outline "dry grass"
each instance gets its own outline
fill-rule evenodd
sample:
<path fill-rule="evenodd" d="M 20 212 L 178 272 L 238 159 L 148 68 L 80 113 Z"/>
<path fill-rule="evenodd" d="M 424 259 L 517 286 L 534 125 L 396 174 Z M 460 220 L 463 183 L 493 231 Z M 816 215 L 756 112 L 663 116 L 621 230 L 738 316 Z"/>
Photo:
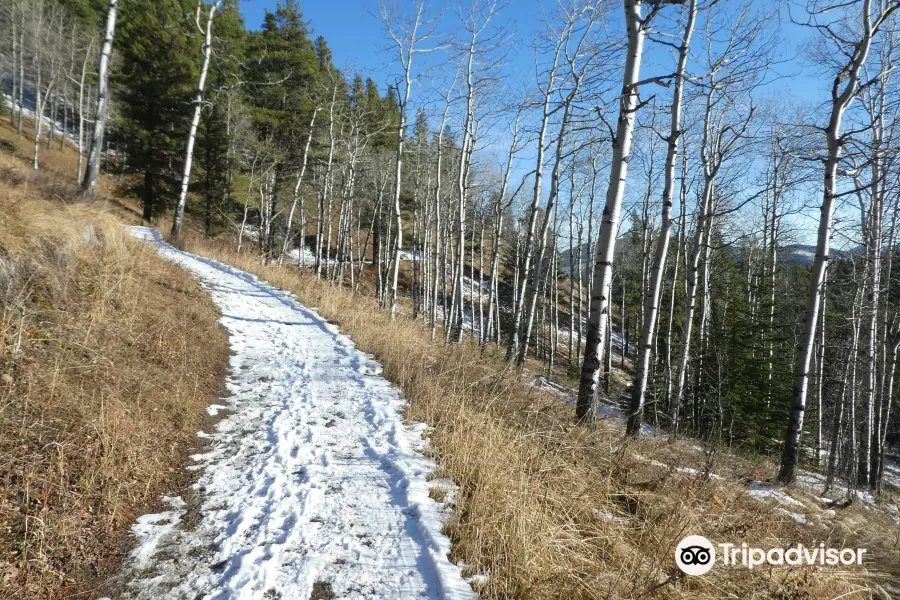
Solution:
<path fill-rule="evenodd" d="M 204 409 L 218 394 L 228 353 L 224 332 L 218 327 L 216 309 L 191 277 L 131 240 L 119 220 L 97 203 L 89 206 L 65 204 L 75 189 L 64 181 L 74 179 L 74 162 L 70 153 L 47 152 L 44 169 L 36 174 L 15 152 L 16 139 L 5 125 L 0 137 L 9 140 L 0 150 L 0 427 L 0 597 L 35 600 L 57 598 L 96 598 L 99 583 L 119 562 L 128 543 L 127 529 L 136 515 L 151 508 L 162 493 L 179 484 L 186 456 L 204 419 Z"/>
<path fill-rule="evenodd" d="M 480 589 L 483 599 L 669 598 L 690 599 L 737 598 L 829 599 L 858 590 L 852 598 L 878 597 L 877 582 L 882 576 L 861 571 L 845 572 L 824 568 L 756 570 L 716 568 L 704 578 L 680 578 L 674 564 L 674 547 L 685 534 L 701 534 L 713 540 L 745 542 L 762 547 L 786 547 L 801 542 L 813 546 L 825 538 L 837 546 L 851 545 L 852 533 L 829 524 L 817 528 L 799 525 L 772 506 L 750 498 L 740 477 L 772 472 L 773 465 L 717 455 L 687 443 L 655 438 L 627 441 L 613 424 L 602 424 L 595 433 L 572 425 L 570 407 L 527 384 L 505 370 L 499 355 L 483 357 L 474 345 L 447 346 L 433 342 L 421 324 L 402 317 L 392 322 L 371 298 L 356 296 L 293 268 L 264 265 L 256 256 L 234 253 L 227 245 L 188 234 L 185 249 L 239 267 L 291 292 L 351 335 L 361 349 L 373 353 L 384 366 L 386 377 L 398 385 L 409 400 L 408 417 L 431 425 L 431 447 L 439 464 L 439 476 L 452 478 L 460 487 L 452 521 L 446 527 L 454 542 L 454 559 L 467 563 L 470 571 L 489 575 Z M 732 475 L 718 479 L 678 472 L 674 467 L 691 464 L 703 471 Z M 880 557 L 881 567 L 896 559 L 896 550 Z"/>
<path fill-rule="evenodd" d="M 372 300 L 333 287 L 295 269 L 263 265 L 254 255 L 236 255 L 229 247 L 189 234 L 186 249 L 240 267 L 292 292 L 352 336 L 361 349 L 374 353 L 409 400 L 408 417 L 432 425 L 431 448 L 440 466 L 437 476 L 452 478 L 461 487 L 447 532 L 454 540 L 454 559 L 465 562 L 472 573 L 488 574 L 479 588 L 483 599 L 671 598 L 676 599 L 753 598 L 801 599 L 874 596 L 882 575 L 824 569 L 772 570 L 715 569 L 704 578 L 678 578 L 672 555 L 676 542 L 688 533 L 770 547 L 829 540 L 834 546 L 848 545 L 889 526 L 854 505 L 846 518 L 811 527 L 798 525 L 776 508 L 749 498 L 742 478 L 772 474 L 773 464 L 703 451 L 689 443 L 650 438 L 627 442 L 616 425 L 602 424 L 594 433 L 571 425 L 570 408 L 504 370 L 500 356 L 483 356 L 470 344 L 449 347 L 433 342 L 420 324 L 403 318 L 391 322 Z M 91 351 L 58 351 L 56 364 L 39 351 L 32 378 L 43 388 L 40 414 L 32 403 L 26 419 L 44 445 L 52 434 L 70 444 L 62 454 L 66 477 L 73 477 L 74 443 L 90 449 L 79 456 L 105 457 L 89 482 L 93 497 L 81 489 L 56 495 L 75 503 L 62 512 L 51 502 L 25 503 L 26 517 L 4 510 L 3 519 L 17 524 L 0 538 L 28 543 L 28 560 L 16 553 L 13 565 L 24 564 L 29 574 L 13 571 L 15 585 L 36 581 L 54 582 L 52 574 L 98 568 L 88 560 L 34 562 L 33 557 L 47 556 L 47 532 L 73 532 L 74 537 L 56 536 L 70 544 L 92 538 L 95 558 L 99 531 L 119 532 L 130 519 L 129 508 L 155 496 L 151 487 L 141 490 L 128 482 L 154 480 L 148 457 L 162 465 L 178 463 L 176 445 L 196 428 L 182 420 L 170 427 L 172 451 L 141 452 L 144 431 L 174 418 L 189 420 L 197 411 L 164 404 L 156 379 L 162 372 L 195 373 L 202 385 L 211 379 L 203 372 L 215 362 L 187 365 L 189 342 L 173 338 L 165 323 L 180 323 L 185 310 L 199 310 L 203 302 L 171 303 L 172 296 L 199 298 L 192 282 L 149 256 L 127 252 L 136 265 L 127 273 L 96 259 L 119 245 L 107 241 L 85 248 L 77 239 L 79 214 L 66 219 L 69 262 L 57 272 L 79 273 L 64 285 L 70 304 L 40 308 L 52 317 L 36 321 L 29 343 L 50 348 L 34 332 L 72 331 L 97 347 Z M 9 460 L 47 489 L 57 489 L 56 446 L 25 446 L 36 457 L 34 469 L 18 457 L 16 444 L 10 444 Z M 100 345 L 108 336 L 132 341 L 162 369 L 149 373 L 110 368 L 100 357 L 118 361 L 119 355 L 132 356 L 131 346 Z M 77 421 L 95 426 L 87 443 L 53 424 L 55 403 L 69 407 L 69 399 L 88 410 Z M 897 568 L 896 547 L 886 541 L 872 568 Z M 154 293 L 167 300 L 174 313 L 165 317 L 145 308 Z M 686 465 L 726 476 L 718 480 L 679 472 L 674 467 Z M 95 304 L 97 290 L 111 288 L 119 289 L 118 301 Z M 23 407 L 8 406 L 13 439 L 23 439 L 16 428 Z M 75 318 L 73 308 L 80 303 L 93 309 L 96 319 Z M 13 386 L 20 390 L 28 361 L 19 359 Z M 105 402 L 85 402 L 87 389 L 106 390 Z M 204 404 L 208 388 L 174 402 Z M 122 390 L 141 390 L 141 401 L 121 402 Z M 12 237 L 21 241 L 49 235 L 45 230 Z M 193 317 L 197 327 L 206 327 L 208 312 Z M 40 522 L 43 538 L 23 531 Z M 116 485 L 114 497 L 131 499 L 118 505 L 107 496 Z M 139 321 L 149 315 L 163 320 L 154 325 Z M 118 415 L 110 411 L 111 401 L 119 395 Z M 68 545 L 71 557 L 78 557 L 82 547 Z M 206 336 L 222 335 L 210 323 Z M 86 514 L 66 527 L 55 526 Z M 142 298 L 132 303 L 126 290 Z M 47 227 L 54 234 L 62 222 Z M 20 251 L 34 253 L 26 242 Z M 134 454 L 116 453 L 127 446 Z M 53 169 L 52 155 L 44 163 Z"/>

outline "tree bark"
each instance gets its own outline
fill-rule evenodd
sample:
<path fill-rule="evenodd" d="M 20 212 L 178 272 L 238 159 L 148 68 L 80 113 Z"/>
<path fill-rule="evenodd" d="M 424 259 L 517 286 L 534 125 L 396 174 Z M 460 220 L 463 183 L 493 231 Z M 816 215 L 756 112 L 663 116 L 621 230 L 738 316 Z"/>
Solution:
<path fill-rule="evenodd" d="M 108 108 L 108 71 L 115 29 L 118 0 L 109 0 L 104 38 L 101 49 L 98 73 L 98 90 L 96 114 L 88 155 L 87 166 L 80 192 L 86 197 L 93 197 L 96 192 L 96 187 L 100 166 L 100 160 L 103 144 Z"/>
<path fill-rule="evenodd" d="M 862 37 L 855 46 L 846 66 L 835 79 L 832 88 L 832 103 L 829 121 L 826 131 L 826 145 L 827 149 L 824 173 L 824 187 L 817 241 L 816 255 L 811 270 L 806 312 L 795 364 L 791 410 L 787 427 L 778 480 L 786 484 L 794 481 L 800 453 L 800 441 L 805 413 L 808 388 L 809 370 L 821 302 L 822 290 L 829 254 L 835 201 L 837 169 L 842 146 L 841 126 L 844 113 L 852 100 L 858 92 L 861 68 L 868 57 L 873 37 L 885 18 L 899 6 L 895 3 L 886 8 L 873 23 L 870 13 L 872 0 L 864 0 L 862 6 Z"/>
<path fill-rule="evenodd" d="M 646 25 L 642 15 L 640 0 L 624 0 L 625 21 L 628 34 L 626 62 L 624 67 L 622 91 L 616 134 L 613 143 L 613 155 L 605 206 L 603 211 L 594 269 L 594 279 L 591 296 L 586 346 L 576 404 L 576 419 L 583 422 L 588 421 L 593 422 L 601 362 L 605 353 L 606 317 L 610 309 L 609 286 L 611 280 L 617 229 L 625 187 L 635 119 L 639 101 L 637 85 L 639 81 Z"/>
<path fill-rule="evenodd" d="M 679 51 L 675 85 L 671 107 L 671 119 L 666 160 L 661 225 L 652 266 L 650 281 L 650 289 L 643 312 L 643 319 L 635 364 L 635 374 L 632 387 L 632 394 L 629 410 L 627 428 L 628 435 L 634 436 L 639 433 L 642 421 L 652 349 L 654 345 L 664 273 L 666 264 L 672 224 L 672 210 L 675 185 L 675 172 L 678 155 L 678 144 L 681 133 L 681 113 L 684 81 L 689 49 L 697 11 L 696 0 L 690 0 L 686 24 Z"/>
<path fill-rule="evenodd" d="M 206 80 L 212 49 L 212 27 L 216 12 L 221 6 L 223 0 L 216 0 L 215 4 L 210 7 L 205 30 L 200 27 L 200 16 L 203 5 L 203 0 L 198 0 L 195 24 L 204 35 L 204 42 L 202 48 L 202 64 L 194 100 L 194 110 L 188 135 L 179 197 L 174 216 L 171 234 L 172 239 L 176 243 L 180 242 L 187 196 L 189 187 L 196 134 L 201 114 Z"/>

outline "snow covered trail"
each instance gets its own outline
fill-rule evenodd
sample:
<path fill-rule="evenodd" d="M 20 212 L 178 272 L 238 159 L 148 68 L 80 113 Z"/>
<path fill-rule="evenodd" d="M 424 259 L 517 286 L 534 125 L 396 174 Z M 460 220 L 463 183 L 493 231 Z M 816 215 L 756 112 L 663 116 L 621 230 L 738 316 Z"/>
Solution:
<path fill-rule="evenodd" d="M 403 403 L 396 388 L 379 375 L 381 369 L 336 328 L 280 290 L 224 264 L 173 249 L 154 229 L 133 227 L 131 233 L 197 276 L 220 308 L 232 351 L 228 406 L 209 407 L 225 415 L 209 438 L 210 451 L 193 457 L 200 472 L 191 502 L 167 497 L 171 511 L 140 517 L 132 530 L 139 539 L 124 568 L 124 598 L 304 600 L 324 598 L 410 599 L 415 598 L 473 599 L 475 595 L 458 567 L 449 561 L 450 541 L 441 531 L 446 510 L 430 497 L 427 477 L 435 465 L 423 455 L 423 428 L 403 424 Z"/>

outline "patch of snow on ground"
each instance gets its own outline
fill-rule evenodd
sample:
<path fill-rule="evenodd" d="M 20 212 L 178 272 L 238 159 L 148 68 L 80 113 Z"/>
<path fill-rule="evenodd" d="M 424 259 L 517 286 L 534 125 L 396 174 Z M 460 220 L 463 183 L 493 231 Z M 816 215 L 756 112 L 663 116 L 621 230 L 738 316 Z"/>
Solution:
<path fill-rule="evenodd" d="M 833 485 L 826 498 L 823 492 L 825 486 L 826 476 L 821 473 L 798 469 L 796 480 L 799 485 L 815 495 L 822 494 L 824 499 L 828 501 L 846 498 L 849 490 L 846 481 L 836 478 Z M 860 501 L 865 505 L 873 505 L 877 503 L 876 497 L 867 489 L 856 487 L 853 491 L 856 500 Z"/>
<path fill-rule="evenodd" d="M 887 456 L 884 461 L 883 472 L 883 483 L 890 485 L 899 490 L 900 490 L 900 462 L 896 461 L 893 457 Z"/>
<path fill-rule="evenodd" d="M 803 503 L 791 497 L 783 491 L 781 486 L 766 484 L 760 481 L 753 481 L 748 488 L 748 494 L 752 497 L 760 501 L 773 500 L 779 504 L 786 506 L 804 507 Z"/>
<path fill-rule="evenodd" d="M 180 525 L 184 507 L 165 513 L 140 517 L 133 530 L 139 540 L 123 570 L 126 599 L 254 599 L 309 600 L 315 583 L 328 583 L 335 597 L 378 599 L 418 598 L 462 600 L 476 597 L 457 566 L 449 562 L 450 540 L 441 532 L 447 513 L 428 495 L 435 484 L 426 480 L 435 465 L 420 452 L 426 447 L 423 427 L 403 424 L 403 401 L 395 387 L 378 375 L 382 368 L 359 350 L 338 329 L 285 293 L 225 264 L 178 251 L 164 243 L 156 230 L 137 227 L 130 232 L 196 275 L 220 308 L 232 351 L 229 408 L 217 426 L 208 452 L 194 456 L 200 471 L 191 508 L 199 515 L 190 530 Z"/>
<path fill-rule="evenodd" d="M 206 411 L 211 417 L 216 417 L 220 411 L 227 410 L 230 408 L 223 405 L 216 404 L 212 404 L 207 407 Z"/>
<path fill-rule="evenodd" d="M 136 569 L 145 569 L 150 568 L 156 551 L 160 544 L 179 524 L 184 513 L 185 503 L 180 497 L 173 497 L 163 496 L 163 503 L 173 510 L 152 514 L 146 514 L 138 517 L 131 529 L 132 534 L 137 538 L 138 542 L 136 547 L 129 556 Z"/>
<path fill-rule="evenodd" d="M 287 258 L 286 262 L 304 267 L 304 268 L 309 267 L 310 268 L 315 266 L 315 253 L 304 245 L 300 248 L 294 248 L 287 251 Z"/>
<path fill-rule="evenodd" d="M 698 477 L 706 477 L 707 475 L 701 471 L 690 467 L 674 467 L 674 471 Z M 669 470 L 673 468 L 673 467 L 662 462 L 651 458 L 648 462 L 652 465 L 658 467 Z M 720 476 L 714 473 L 709 473 L 708 478 L 713 480 L 720 479 Z"/>
<path fill-rule="evenodd" d="M 782 508 L 777 508 L 776 511 L 780 513 L 784 514 L 792 518 L 796 522 L 800 524 L 808 524 L 808 521 L 806 515 L 798 513 L 794 513 L 789 511 Z"/>
<path fill-rule="evenodd" d="M 421 260 L 421 256 L 422 256 L 420 252 L 414 252 L 401 249 L 399 255 L 401 261 Z"/>

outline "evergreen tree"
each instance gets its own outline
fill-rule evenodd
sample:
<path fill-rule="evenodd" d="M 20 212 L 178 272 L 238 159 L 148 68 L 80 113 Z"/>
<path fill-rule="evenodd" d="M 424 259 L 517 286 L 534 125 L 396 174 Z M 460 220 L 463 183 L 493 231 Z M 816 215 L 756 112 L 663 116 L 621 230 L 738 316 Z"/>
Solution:
<path fill-rule="evenodd" d="M 133 169 L 143 173 L 143 183 L 140 190 L 143 203 L 143 218 L 148 220 L 162 212 L 171 201 L 191 103 L 190 98 L 196 75 L 200 39 L 188 33 L 194 7 L 190 0 L 130 0 L 123 3 L 116 40 L 118 68 L 113 74 L 112 84 L 116 92 L 121 112 L 121 126 L 127 131 L 129 142 L 128 162 Z"/>
<path fill-rule="evenodd" d="M 234 123 L 241 103 L 241 65 L 246 49 L 247 36 L 237 1 L 229 0 L 215 20 L 213 30 L 216 45 L 213 52 L 206 95 L 208 106 L 204 109 L 198 134 L 198 154 L 194 169 L 193 186 L 202 196 L 204 229 L 207 234 L 213 233 L 215 217 L 225 208 L 226 201 L 231 195 L 236 164 Z"/>

